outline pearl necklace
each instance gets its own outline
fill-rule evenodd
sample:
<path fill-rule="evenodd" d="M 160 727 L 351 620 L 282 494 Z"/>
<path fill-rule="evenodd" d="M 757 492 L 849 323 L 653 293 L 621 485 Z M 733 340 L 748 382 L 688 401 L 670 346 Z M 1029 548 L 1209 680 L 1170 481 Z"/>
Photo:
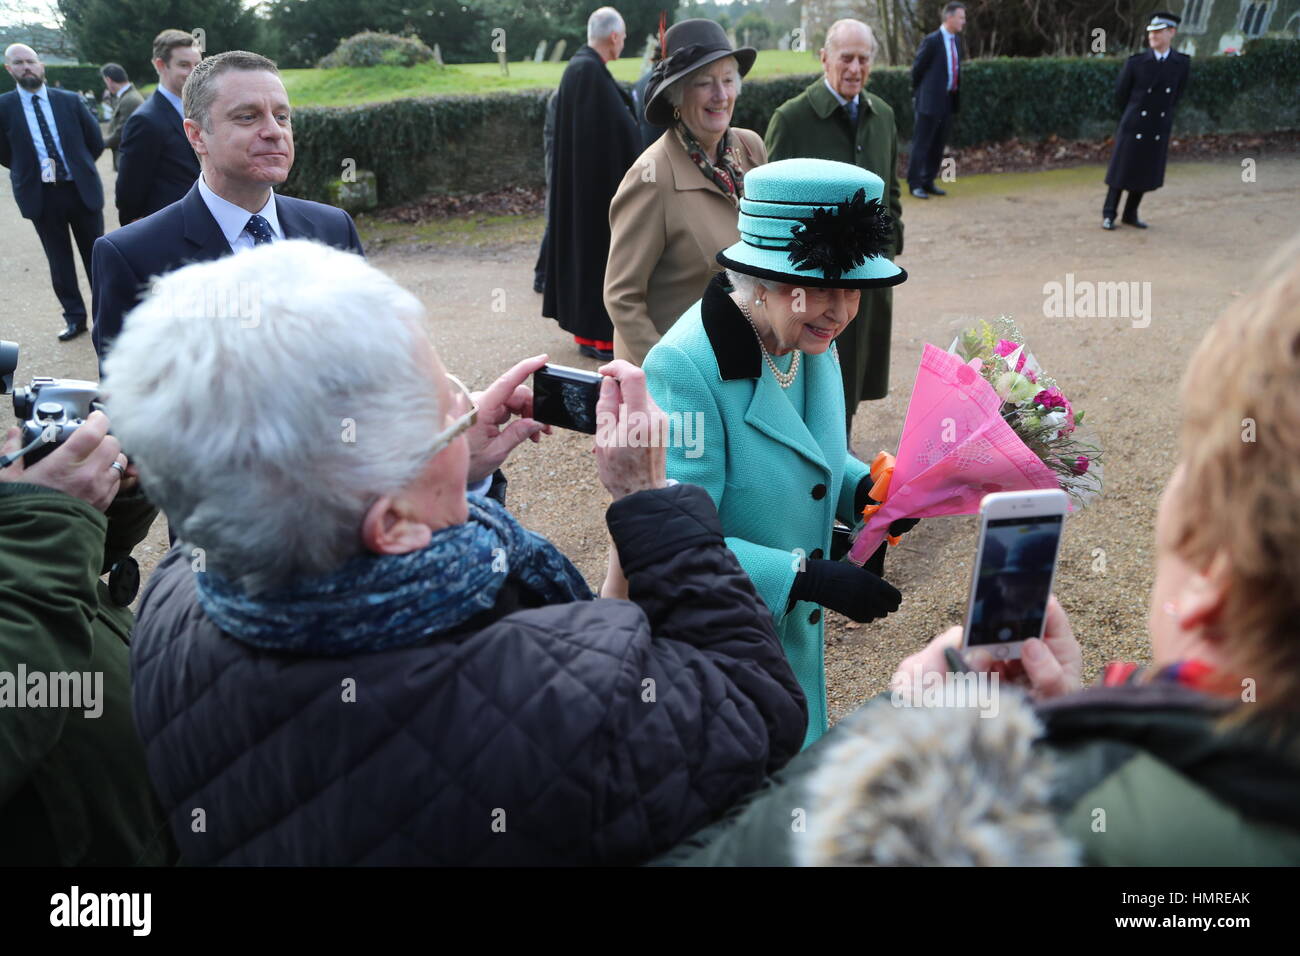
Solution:
<path fill-rule="evenodd" d="M 759 345 L 767 365 L 771 370 L 779 386 L 783 389 L 788 389 L 793 383 L 798 373 L 802 351 L 796 349 L 788 372 L 781 372 L 765 346 L 749 311 L 745 304 L 738 301 L 737 305 L 755 333 Z"/>

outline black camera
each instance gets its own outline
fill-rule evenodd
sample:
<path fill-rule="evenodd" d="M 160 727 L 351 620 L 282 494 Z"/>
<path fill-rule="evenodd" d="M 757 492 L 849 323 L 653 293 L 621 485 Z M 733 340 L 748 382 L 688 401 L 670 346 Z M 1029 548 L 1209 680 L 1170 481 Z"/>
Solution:
<path fill-rule="evenodd" d="M 28 387 L 13 390 L 14 413 L 22 426 L 21 447 L 26 447 L 44 435 L 45 441 L 24 454 L 24 465 L 29 467 L 37 463 L 70 437 L 94 409 L 103 409 L 99 399 L 99 386 L 95 382 L 39 376 L 33 378 Z M 10 389 L 18 357 L 18 346 L 14 343 L 0 341 L 0 393 Z"/>

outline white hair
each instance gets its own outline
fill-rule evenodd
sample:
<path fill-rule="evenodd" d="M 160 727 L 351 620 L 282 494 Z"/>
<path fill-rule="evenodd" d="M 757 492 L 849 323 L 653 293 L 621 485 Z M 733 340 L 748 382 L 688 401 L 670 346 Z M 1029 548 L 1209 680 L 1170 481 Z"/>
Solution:
<path fill-rule="evenodd" d="M 870 61 L 874 62 L 878 49 L 878 43 L 870 25 L 859 20 L 848 18 L 835 21 L 828 30 L 823 46 L 828 53 L 834 49 L 835 38 L 837 34 L 854 26 L 862 28 L 866 33 L 868 49 L 868 57 Z"/>
<path fill-rule="evenodd" d="M 140 470 L 142 483 L 179 538 L 202 550 L 206 568 L 242 585 L 249 593 L 280 588 L 298 577 L 325 574 L 362 550 L 360 530 L 364 514 L 377 497 L 404 489 L 427 465 L 443 420 L 428 350 L 420 349 L 422 308 L 418 300 L 359 256 L 301 239 L 274 243 L 213 262 L 190 265 L 154 281 L 148 297 L 130 313 L 106 363 L 104 391 L 112 428 Z"/>
<path fill-rule="evenodd" d="M 664 91 L 664 95 L 672 106 L 679 107 L 683 100 L 685 87 L 701 71 L 714 67 L 720 62 L 730 60 L 736 70 L 736 77 L 735 94 L 738 99 L 744 82 L 739 72 L 739 63 L 734 56 L 721 58 L 697 68 L 671 84 Z"/>
<path fill-rule="evenodd" d="M 615 32 L 625 30 L 623 18 L 615 8 L 607 6 L 596 9 L 590 16 L 587 23 L 587 42 L 591 44 L 605 39 Z"/>
<path fill-rule="evenodd" d="M 747 303 L 753 302 L 758 296 L 758 292 L 760 288 L 770 291 L 776 291 L 781 283 L 737 272 L 731 269 L 726 269 L 726 275 L 733 288 L 738 292 Z"/>

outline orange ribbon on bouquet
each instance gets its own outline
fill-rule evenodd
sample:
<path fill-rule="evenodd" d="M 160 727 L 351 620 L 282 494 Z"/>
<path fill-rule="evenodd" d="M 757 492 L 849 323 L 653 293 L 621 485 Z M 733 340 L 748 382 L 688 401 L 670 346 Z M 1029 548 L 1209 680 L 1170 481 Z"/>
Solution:
<path fill-rule="evenodd" d="M 868 495 L 876 502 L 865 506 L 862 511 L 864 521 L 870 519 L 883 505 L 887 498 L 896 462 L 895 456 L 885 451 L 881 451 L 874 458 L 870 467 L 870 476 L 873 480 L 873 485 Z M 902 537 L 886 534 L 886 538 L 890 545 L 897 546 Z"/>

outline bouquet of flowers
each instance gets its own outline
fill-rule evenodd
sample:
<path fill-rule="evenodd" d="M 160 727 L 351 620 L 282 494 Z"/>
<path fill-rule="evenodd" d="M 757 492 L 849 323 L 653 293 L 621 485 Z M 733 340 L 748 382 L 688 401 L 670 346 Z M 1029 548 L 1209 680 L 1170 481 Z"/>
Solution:
<path fill-rule="evenodd" d="M 1060 488 L 1070 494 L 1072 510 L 1101 494 L 1100 449 L 1078 435 L 1085 414 L 1074 407 L 1025 347 L 1022 333 L 1009 318 L 1001 317 L 993 323 L 983 322 L 959 335 L 948 352 L 926 344 L 906 416 L 897 456 L 881 452 L 872 463 L 872 498 L 855 530 L 847 560 L 862 566 L 886 537 L 889 524 L 898 518 L 977 514 L 984 495 L 994 492 Z"/>

